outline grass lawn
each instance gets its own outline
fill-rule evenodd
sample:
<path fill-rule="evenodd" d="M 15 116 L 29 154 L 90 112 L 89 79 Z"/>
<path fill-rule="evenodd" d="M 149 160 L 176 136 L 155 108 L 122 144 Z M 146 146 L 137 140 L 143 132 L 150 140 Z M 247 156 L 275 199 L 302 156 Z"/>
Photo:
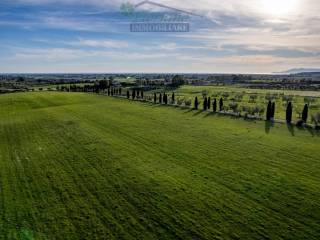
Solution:
<path fill-rule="evenodd" d="M 294 239 L 320 239 L 320 133 L 292 128 L 279 124 L 271 126 L 264 123 L 202 113 L 189 110 L 155 105 L 91 94 L 75 93 L 36 92 L 0 95 L 0 239 Z"/>

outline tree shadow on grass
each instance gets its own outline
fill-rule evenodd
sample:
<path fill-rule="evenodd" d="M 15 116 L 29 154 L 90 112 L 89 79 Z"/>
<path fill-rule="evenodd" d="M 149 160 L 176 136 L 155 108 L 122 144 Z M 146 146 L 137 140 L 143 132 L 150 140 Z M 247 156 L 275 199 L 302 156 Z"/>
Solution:
<path fill-rule="evenodd" d="M 198 110 L 194 110 L 197 111 L 192 115 L 195 116 L 196 116 L 204 112 L 199 110 Z"/>
<path fill-rule="evenodd" d="M 184 110 L 184 114 L 192 112 L 194 109 L 191 108 L 185 111 Z"/>
<path fill-rule="evenodd" d="M 310 133 L 312 137 L 320 137 L 320 131 L 309 127 L 306 127 L 306 130 Z"/>
<path fill-rule="evenodd" d="M 265 133 L 268 134 L 269 134 L 271 130 L 274 126 L 274 122 L 272 121 L 265 121 Z"/>
<path fill-rule="evenodd" d="M 289 131 L 292 136 L 295 136 L 295 128 L 294 130 L 295 126 L 292 124 L 287 124 L 288 131 Z"/>
<path fill-rule="evenodd" d="M 204 118 L 215 116 L 216 116 L 218 115 L 214 112 L 207 112 L 209 113 L 205 114 Z"/>

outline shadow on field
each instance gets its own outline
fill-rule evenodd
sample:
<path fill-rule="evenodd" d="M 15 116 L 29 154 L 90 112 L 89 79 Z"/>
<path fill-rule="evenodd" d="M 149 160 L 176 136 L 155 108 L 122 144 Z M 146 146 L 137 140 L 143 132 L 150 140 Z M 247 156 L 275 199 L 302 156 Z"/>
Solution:
<path fill-rule="evenodd" d="M 274 122 L 270 121 L 265 121 L 265 133 L 268 134 L 269 134 L 271 130 L 274 126 Z"/>
<path fill-rule="evenodd" d="M 202 111 L 198 110 L 192 115 L 195 116 L 196 116 L 204 112 Z"/>
<path fill-rule="evenodd" d="M 291 124 L 287 124 L 288 131 L 290 132 L 292 136 L 295 136 L 295 128 L 294 130 L 295 126 Z"/>

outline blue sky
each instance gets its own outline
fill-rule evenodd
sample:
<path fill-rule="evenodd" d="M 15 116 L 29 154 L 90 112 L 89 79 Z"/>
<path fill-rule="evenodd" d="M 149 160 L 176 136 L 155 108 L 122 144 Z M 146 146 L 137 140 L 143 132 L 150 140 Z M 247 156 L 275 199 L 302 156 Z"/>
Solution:
<path fill-rule="evenodd" d="M 267 73 L 294 68 L 307 67 L 320 68 L 320 2 L 316 0 L 218 0 L 173 0 L 153 0 L 171 7 L 192 12 L 203 17 L 189 16 L 190 32 L 182 33 L 132 33 L 129 29 L 131 18 L 121 14 L 119 8 L 127 1 L 93 0 L 0 0 L 0 72 L 64 73 L 69 72 L 155 72 L 236 73 Z M 141 7 L 140 11 L 151 12 L 164 11 L 151 5 Z M 134 4 L 142 1 L 130 1 Z"/>

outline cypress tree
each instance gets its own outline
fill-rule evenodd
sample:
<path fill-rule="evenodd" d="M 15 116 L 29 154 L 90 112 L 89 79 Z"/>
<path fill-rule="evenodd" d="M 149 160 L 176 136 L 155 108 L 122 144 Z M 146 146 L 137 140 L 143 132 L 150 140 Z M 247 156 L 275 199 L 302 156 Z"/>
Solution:
<path fill-rule="evenodd" d="M 130 94 L 128 89 L 127 94 L 127 99 L 129 99 L 130 98 Z"/>
<path fill-rule="evenodd" d="M 216 112 L 217 110 L 217 101 L 215 97 L 213 104 L 213 112 Z"/>
<path fill-rule="evenodd" d="M 175 104 L 175 93 L 173 91 L 171 99 L 172 100 L 172 104 Z"/>
<path fill-rule="evenodd" d="M 290 101 L 287 106 L 286 113 L 286 120 L 289 125 L 292 121 L 292 104 Z"/>
<path fill-rule="evenodd" d="M 119 95 L 123 94 L 122 93 L 122 89 L 120 87 L 119 91 Z"/>
<path fill-rule="evenodd" d="M 272 109 L 270 108 L 272 108 L 272 104 L 270 100 L 268 103 L 266 114 L 266 120 L 269 121 L 271 120 L 271 113 Z"/>
<path fill-rule="evenodd" d="M 166 93 L 163 93 L 163 103 L 165 103 L 165 99 Z"/>
<path fill-rule="evenodd" d="M 207 109 L 207 100 L 208 102 L 207 97 L 205 97 L 203 103 L 203 111 L 206 111 Z"/>
<path fill-rule="evenodd" d="M 159 99 L 159 103 L 162 104 L 162 94 L 160 92 Z"/>
<path fill-rule="evenodd" d="M 132 92 L 132 99 L 135 100 L 136 95 L 136 91 L 134 89 Z"/>
<path fill-rule="evenodd" d="M 144 99 L 144 93 L 145 92 L 141 91 L 141 98 Z"/>
<path fill-rule="evenodd" d="M 196 97 L 195 96 L 194 107 L 197 111 L 198 109 L 198 98 Z"/>
<path fill-rule="evenodd" d="M 309 108 L 308 104 L 305 104 L 302 114 L 302 120 L 306 123 L 308 118 L 308 114 Z"/>
<path fill-rule="evenodd" d="M 114 94 L 114 89 L 111 89 L 111 96 L 115 95 Z"/>
<path fill-rule="evenodd" d="M 140 93 L 138 89 L 137 91 L 137 98 L 141 97 L 140 96 Z"/>
<path fill-rule="evenodd" d="M 220 113 L 223 109 L 223 100 L 221 97 L 219 103 L 219 107 Z"/>
<path fill-rule="evenodd" d="M 275 102 L 272 103 L 271 112 L 271 119 L 274 119 L 275 117 Z"/>
<path fill-rule="evenodd" d="M 209 96 L 207 103 L 207 107 L 210 111 L 211 105 L 211 98 Z"/>
<path fill-rule="evenodd" d="M 155 92 L 154 94 L 154 103 L 158 102 L 157 101 L 157 96 Z"/>
<path fill-rule="evenodd" d="M 110 88 L 108 88 L 108 96 L 110 96 Z"/>
<path fill-rule="evenodd" d="M 166 93 L 165 96 L 165 100 L 164 102 L 167 106 L 168 102 L 168 98 Z"/>

